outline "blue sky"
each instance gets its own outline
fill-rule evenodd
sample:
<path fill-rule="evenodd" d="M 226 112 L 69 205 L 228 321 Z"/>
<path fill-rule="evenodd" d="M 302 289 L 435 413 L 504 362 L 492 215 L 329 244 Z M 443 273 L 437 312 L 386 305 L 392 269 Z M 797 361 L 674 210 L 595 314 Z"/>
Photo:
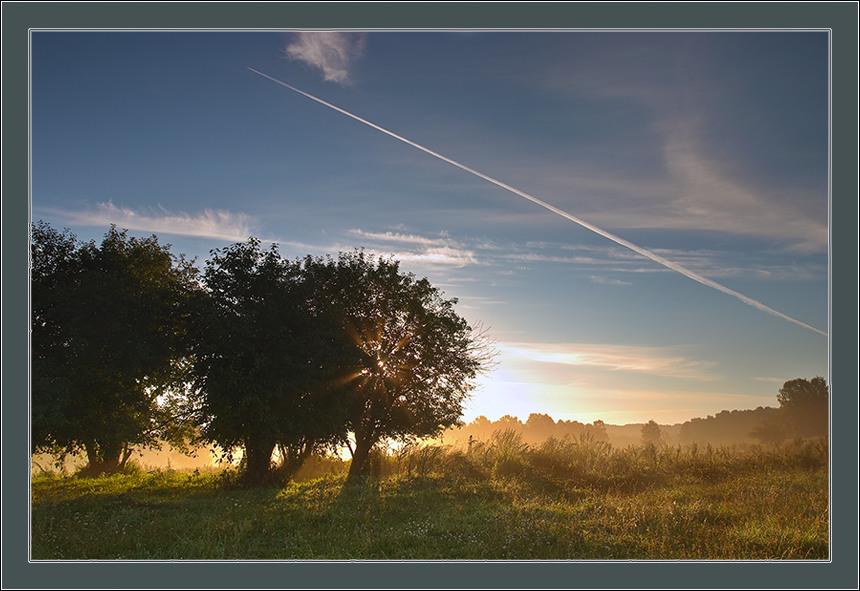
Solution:
<path fill-rule="evenodd" d="M 828 374 L 828 313 L 828 38 L 825 32 L 512 32 L 141 32 L 35 32 L 31 35 L 31 218 L 71 229 L 82 239 L 100 239 L 112 222 L 139 235 L 156 234 L 175 251 L 205 261 L 209 251 L 252 235 L 278 244 L 283 255 L 325 254 L 358 247 L 399 258 L 403 269 L 425 277 L 460 302 L 457 310 L 470 321 L 488 327 L 500 350 L 498 367 L 482 379 L 464 419 L 545 412 L 559 419 L 673 423 L 730 409 L 774 405 L 783 381 Z M 727 289 L 702 284 L 541 206 L 259 76 L 249 66 L 514 188 Z M 747 304 L 725 290 L 741 294 L 807 326 Z"/>

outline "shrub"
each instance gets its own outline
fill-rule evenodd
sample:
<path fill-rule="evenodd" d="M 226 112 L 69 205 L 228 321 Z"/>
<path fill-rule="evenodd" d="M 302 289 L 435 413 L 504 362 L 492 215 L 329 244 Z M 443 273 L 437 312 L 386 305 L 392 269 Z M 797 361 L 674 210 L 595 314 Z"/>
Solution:
<path fill-rule="evenodd" d="M 500 478 L 515 477 L 524 474 L 526 470 L 526 466 L 521 458 L 513 457 L 503 457 L 497 457 L 493 464 L 492 473 L 493 477 Z"/>
<path fill-rule="evenodd" d="M 495 432 L 485 453 L 485 463 L 489 462 L 492 467 L 491 474 L 495 477 L 504 477 L 519 476 L 525 472 L 529 447 L 522 439 L 521 434 L 513 429 L 508 429 Z"/>
<path fill-rule="evenodd" d="M 407 445 L 402 448 L 397 455 L 397 460 L 401 472 L 404 472 L 409 475 L 426 476 L 433 472 L 438 471 L 444 467 L 445 459 L 448 454 L 446 449 L 438 445 Z"/>
<path fill-rule="evenodd" d="M 442 469 L 445 474 L 455 479 L 470 480 L 470 481 L 479 480 L 486 478 L 486 474 L 475 461 L 472 455 L 463 452 L 458 450 L 449 450 L 442 456 Z"/>

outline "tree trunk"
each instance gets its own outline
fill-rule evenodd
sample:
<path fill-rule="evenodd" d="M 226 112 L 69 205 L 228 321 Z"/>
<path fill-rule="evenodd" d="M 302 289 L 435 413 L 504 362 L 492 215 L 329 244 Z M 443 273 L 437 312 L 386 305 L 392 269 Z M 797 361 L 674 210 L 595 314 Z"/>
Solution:
<path fill-rule="evenodd" d="M 119 459 L 118 470 L 120 471 L 124 471 L 127 465 L 128 460 L 132 457 L 133 449 L 127 444 L 124 445 L 121 455 Z"/>
<path fill-rule="evenodd" d="M 311 455 L 313 450 L 313 446 L 310 442 L 306 442 L 299 451 L 297 451 L 281 445 L 280 450 L 282 461 L 281 472 L 286 478 L 290 478 L 301 468 L 304 463 Z"/>
<path fill-rule="evenodd" d="M 116 474 L 120 469 L 120 459 L 121 449 L 107 449 L 94 441 L 84 444 L 88 460 L 88 465 L 84 472 L 88 476 L 97 476 L 104 473 L 109 474 Z"/>
<path fill-rule="evenodd" d="M 259 485 L 264 483 L 270 471 L 271 459 L 276 443 L 274 439 L 257 437 L 249 437 L 245 443 L 245 476 L 248 483 L 254 485 Z"/>
<path fill-rule="evenodd" d="M 368 461 L 369 453 L 374 443 L 373 439 L 369 437 L 360 437 L 356 433 L 356 447 L 350 464 L 350 468 L 346 480 L 347 484 L 352 484 L 360 482 L 363 477 L 367 475 L 369 465 Z"/>
<path fill-rule="evenodd" d="M 96 447 L 95 442 L 88 442 L 84 444 L 84 446 L 86 451 L 88 462 L 87 470 L 86 468 L 87 473 L 92 473 L 100 463 L 97 446 Z"/>

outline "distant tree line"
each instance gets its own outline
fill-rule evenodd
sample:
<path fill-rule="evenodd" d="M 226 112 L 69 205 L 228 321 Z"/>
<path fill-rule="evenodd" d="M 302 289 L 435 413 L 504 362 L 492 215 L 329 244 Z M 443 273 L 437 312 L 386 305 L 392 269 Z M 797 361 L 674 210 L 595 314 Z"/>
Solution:
<path fill-rule="evenodd" d="M 681 425 L 681 441 L 689 442 L 731 443 L 743 438 L 762 443 L 781 443 L 788 440 L 819 437 L 826 437 L 829 432 L 829 387 L 823 377 L 815 377 L 810 380 L 801 378 L 786 381 L 778 391 L 777 398 L 780 407 L 759 407 L 753 410 L 725 410 L 713 416 L 693 419 Z"/>
<path fill-rule="evenodd" d="M 608 441 L 606 426 L 601 419 L 588 424 L 573 420 L 554 420 L 550 415 L 542 413 L 531 413 L 524 423 L 516 416 L 504 415 L 494 422 L 482 415 L 465 425 L 448 429 L 443 436 L 444 442 L 460 446 L 467 445 L 469 441 L 489 441 L 495 434 L 510 431 L 519 435 L 523 443 L 530 445 L 539 445 L 551 437 L 556 439 L 588 437 L 598 441 Z"/>
<path fill-rule="evenodd" d="M 525 422 L 514 416 L 506 415 L 493 422 L 483 415 L 461 427 L 452 427 L 443 433 L 444 442 L 460 446 L 467 445 L 469 441 L 489 441 L 495 434 L 511 431 L 519 435 L 528 445 L 538 445 L 550 438 L 588 438 L 598 441 L 624 441 L 660 445 L 673 440 L 681 444 L 696 443 L 720 445 L 755 443 L 777 444 L 790 440 L 828 436 L 829 388 L 824 378 L 816 377 L 810 380 L 800 378 L 786 381 L 776 394 L 779 407 L 761 407 L 751 410 L 724 410 L 713 416 L 688 420 L 675 429 L 675 437 L 669 437 L 657 422 L 652 420 L 640 425 L 611 426 L 600 420 L 587 424 L 572 420 L 555 420 L 547 414 L 531 413 Z"/>
<path fill-rule="evenodd" d="M 344 444 L 353 453 L 348 479 L 352 483 L 367 474 L 370 449 L 384 440 L 408 441 L 434 435 L 458 423 L 475 378 L 493 359 L 492 345 L 453 310 L 457 299 L 447 299 L 426 280 L 400 271 L 398 262 L 358 250 L 333 256 L 285 260 L 274 245 L 265 250 L 256 238 L 211 251 L 202 273 L 182 256 L 176 257 L 153 236 L 139 240 L 112 226 L 100 244 L 80 242 L 69 230 L 58 231 L 41 221 L 31 227 L 31 428 L 33 453 L 86 454 L 89 474 L 121 471 L 135 450 L 165 441 L 179 447 L 191 443 L 216 444 L 228 453 L 242 449 L 243 474 L 250 483 L 262 483 L 270 476 L 275 449 L 280 453 L 282 474 L 289 476 L 312 453 Z"/>

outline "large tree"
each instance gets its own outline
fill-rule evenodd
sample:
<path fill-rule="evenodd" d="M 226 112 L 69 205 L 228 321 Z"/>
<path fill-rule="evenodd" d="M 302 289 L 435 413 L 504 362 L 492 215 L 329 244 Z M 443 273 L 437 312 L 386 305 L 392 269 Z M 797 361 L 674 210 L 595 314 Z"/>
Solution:
<path fill-rule="evenodd" d="M 786 421 L 792 434 L 796 437 L 807 437 L 826 436 L 828 432 L 828 410 L 829 388 L 826 381 L 823 377 L 816 377 L 809 380 L 800 378 L 787 381 L 779 390 L 777 397 L 780 404 L 780 411 L 784 413 Z"/>
<path fill-rule="evenodd" d="M 136 447 L 153 446 L 181 431 L 182 422 L 172 413 L 182 402 L 181 385 L 188 366 L 186 332 L 188 313 L 186 304 L 194 290 L 194 267 L 181 257 L 177 258 L 153 236 L 139 240 L 112 226 L 100 244 L 79 242 L 68 230 L 61 232 L 40 221 L 31 227 L 31 247 L 32 443 L 34 451 L 50 451 L 60 454 L 86 452 L 91 474 L 121 470 Z"/>
<path fill-rule="evenodd" d="M 253 239 L 211 252 L 202 277 L 207 293 L 201 298 L 195 333 L 195 385 L 202 395 L 203 437 L 227 450 L 242 448 L 245 476 L 250 484 L 264 483 L 269 473 L 276 445 L 284 455 L 287 474 L 300 466 L 302 460 L 316 449 L 335 440 L 343 430 L 345 408 L 337 400 L 340 391 L 336 377 L 344 373 L 335 365 L 341 357 L 338 351 L 344 348 L 343 336 L 325 326 L 325 319 L 317 317 L 309 304 L 307 284 L 303 281 L 300 263 L 282 259 L 275 245 L 264 251 L 258 239 Z"/>
<path fill-rule="evenodd" d="M 369 453 L 375 444 L 386 439 L 404 441 L 438 434 L 446 428 L 459 423 L 468 394 L 474 387 L 474 379 L 491 358 L 492 352 L 481 334 L 477 334 L 455 310 L 456 299 L 447 299 L 428 281 L 400 271 L 398 262 L 389 258 L 377 258 L 359 249 L 336 257 L 307 257 L 304 262 L 305 280 L 315 289 L 314 304 L 348 339 L 350 347 L 338 365 L 346 371 L 342 377 L 349 395 L 345 398 L 346 428 L 355 437 L 348 481 L 354 482 L 367 473 Z"/>

